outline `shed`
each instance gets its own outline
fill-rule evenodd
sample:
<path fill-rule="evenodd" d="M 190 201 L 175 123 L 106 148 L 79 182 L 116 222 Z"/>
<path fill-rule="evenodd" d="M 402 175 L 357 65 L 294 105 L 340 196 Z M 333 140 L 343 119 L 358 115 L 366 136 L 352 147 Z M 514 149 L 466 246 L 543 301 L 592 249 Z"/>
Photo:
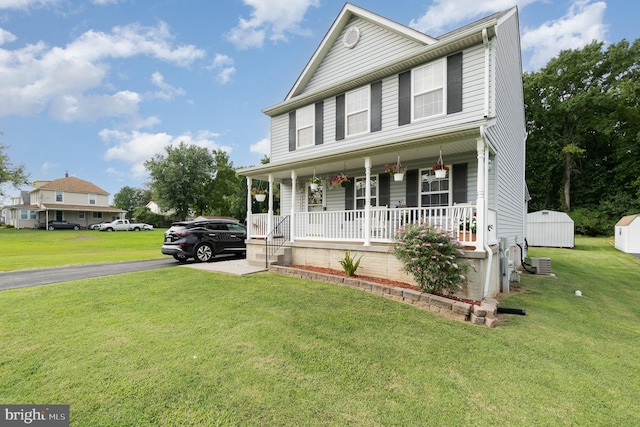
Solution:
<path fill-rule="evenodd" d="M 621 218 L 615 226 L 615 248 L 626 253 L 635 254 L 640 254 L 640 214 L 635 214 L 633 215 L 629 215 Z"/>
<path fill-rule="evenodd" d="M 574 248 L 575 243 L 574 234 L 574 222 L 567 213 L 562 212 L 546 210 L 532 212 L 527 214 L 527 242 L 529 246 L 557 247 L 564 248 Z"/>

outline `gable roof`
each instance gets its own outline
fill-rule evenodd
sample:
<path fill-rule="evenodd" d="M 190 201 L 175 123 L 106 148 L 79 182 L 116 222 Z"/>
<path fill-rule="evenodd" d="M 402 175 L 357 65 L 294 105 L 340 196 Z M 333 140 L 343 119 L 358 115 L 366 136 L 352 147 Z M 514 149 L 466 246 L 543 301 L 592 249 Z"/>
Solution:
<path fill-rule="evenodd" d="M 640 214 L 635 214 L 631 215 L 625 216 L 618 221 L 615 226 L 627 226 L 631 224 Z"/>
<path fill-rule="evenodd" d="M 349 3 L 345 3 L 341 11 L 330 28 L 285 99 L 285 101 L 299 94 L 318 68 L 332 46 L 352 17 L 358 17 L 394 32 L 423 45 L 427 45 L 435 43 L 438 40 L 425 34 Z"/>
<path fill-rule="evenodd" d="M 35 190 L 42 189 L 54 190 L 81 193 L 93 193 L 103 195 L 109 195 L 108 192 L 90 182 L 74 177 L 66 177 L 58 179 L 46 183 L 35 189 Z"/>

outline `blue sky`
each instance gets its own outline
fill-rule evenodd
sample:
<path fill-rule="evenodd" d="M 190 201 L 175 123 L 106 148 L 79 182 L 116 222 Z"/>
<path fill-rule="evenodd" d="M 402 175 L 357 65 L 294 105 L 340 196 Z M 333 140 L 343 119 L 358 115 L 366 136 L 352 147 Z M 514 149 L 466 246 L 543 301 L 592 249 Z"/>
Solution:
<path fill-rule="evenodd" d="M 165 146 L 181 142 L 227 151 L 235 167 L 257 165 L 269 149 L 269 119 L 260 110 L 282 101 L 345 3 L 331 0 L 84 0 L 0 0 L 0 144 L 4 145 L 13 164 L 24 164 L 32 180 L 56 179 L 68 174 L 90 181 L 114 195 L 124 186 L 143 187 L 148 179 L 143 162 L 164 150 Z M 610 43 L 639 38 L 636 21 L 640 13 L 640 2 L 617 0 L 402 0 L 360 0 L 351 3 L 435 37 L 487 15 L 519 5 L 524 71 L 536 71 L 562 49 L 580 48 L 594 39 Z M 14 196 L 18 192 L 5 186 L 4 191 Z"/>

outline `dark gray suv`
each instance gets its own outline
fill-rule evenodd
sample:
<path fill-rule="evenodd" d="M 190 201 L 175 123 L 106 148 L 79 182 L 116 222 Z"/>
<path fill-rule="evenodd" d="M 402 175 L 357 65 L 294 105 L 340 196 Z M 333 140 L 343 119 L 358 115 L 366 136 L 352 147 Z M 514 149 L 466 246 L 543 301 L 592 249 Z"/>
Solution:
<path fill-rule="evenodd" d="M 209 262 L 219 253 L 234 253 L 241 255 L 246 255 L 246 226 L 236 221 L 224 219 L 212 219 L 210 220 L 174 222 L 168 231 L 164 233 L 164 243 L 160 251 L 166 255 L 172 255 L 176 260 L 183 262 L 190 258 L 194 258 L 197 262 Z"/>

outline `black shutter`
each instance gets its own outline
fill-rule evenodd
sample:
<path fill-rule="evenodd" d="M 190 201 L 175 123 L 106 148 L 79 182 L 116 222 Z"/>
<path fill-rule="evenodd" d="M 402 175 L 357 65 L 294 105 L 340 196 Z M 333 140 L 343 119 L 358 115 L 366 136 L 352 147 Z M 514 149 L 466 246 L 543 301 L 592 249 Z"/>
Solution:
<path fill-rule="evenodd" d="M 460 53 L 447 57 L 447 114 L 450 114 L 462 111 L 462 51 Z"/>
<path fill-rule="evenodd" d="M 319 145 L 323 144 L 323 101 L 320 101 L 315 104 L 315 145 Z"/>
<path fill-rule="evenodd" d="M 378 176 L 379 195 L 379 199 L 377 205 L 380 206 L 385 206 L 390 207 L 390 174 L 384 173 Z"/>
<path fill-rule="evenodd" d="M 296 149 L 296 111 L 293 111 L 289 112 L 289 151 L 295 151 Z"/>
<path fill-rule="evenodd" d="M 454 164 L 451 171 L 452 175 L 452 187 L 453 203 L 467 203 L 467 164 L 466 163 L 462 164 Z"/>
<path fill-rule="evenodd" d="M 345 187 L 345 210 L 354 210 L 354 181 L 353 183 L 354 178 L 351 178 L 350 180 L 346 182 Z"/>
<path fill-rule="evenodd" d="M 400 126 L 411 123 L 411 71 L 407 71 L 398 75 L 399 92 L 398 107 L 398 125 Z"/>
<path fill-rule="evenodd" d="M 419 187 L 419 170 L 408 170 L 405 177 L 406 181 L 406 203 L 407 207 L 418 207 Z"/>
<path fill-rule="evenodd" d="M 371 132 L 376 132 L 381 130 L 382 126 L 382 80 L 371 84 Z"/>
<path fill-rule="evenodd" d="M 345 137 L 345 93 L 340 95 L 336 96 L 336 140 L 343 140 Z"/>

